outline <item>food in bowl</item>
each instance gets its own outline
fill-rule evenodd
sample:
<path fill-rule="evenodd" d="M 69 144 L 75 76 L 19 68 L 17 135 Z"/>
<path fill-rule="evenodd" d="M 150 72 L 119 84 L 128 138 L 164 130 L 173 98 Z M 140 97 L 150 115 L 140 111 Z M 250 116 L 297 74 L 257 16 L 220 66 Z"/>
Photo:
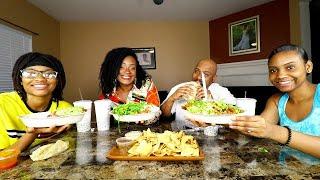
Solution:
<path fill-rule="evenodd" d="M 145 113 L 149 113 L 151 109 L 150 110 L 150 105 L 149 105 L 145 102 L 130 102 L 128 103 L 119 105 L 115 107 L 112 111 L 113 113 L 121 116 L 122 115 L 132 115 Z"/>
<path fill-rule="evenodd" d="M 0 152 L 0 169 L 8 169 L 15 166 L 16 165 L 18 161 L 18 157 L 20 153 L 19 150 L 13 149 L 6 149 L 1 151 Z"/>
<path fill-rule="evenodd" d="M 46 112 L 34 113 L 21 116 L 20 117 L 25 125 L 28 127 L 45 127 L 60 126 L 64 125 L 71 124 L 81 121 L 85 113 L 85 109 L 84 109 L 80 107 L 71 107 L 69 108 L 57 110 L 57 111 L 53 113 L 51 112 Z"/>
<path fill-rule="evenodd" d="M 161 112 L 159 107 L 149 104 L 145 102 L 130 102 L 128 103 L 119 105 L 113 108 L 112 112 L 111 113 L 113 116 L 117 121 L 128 122 L 151 121 L 150 122 L 156 121 L 159 116 L 160 116 Z"/>
<path fill-rule="evenodd" d="M 116 141 L 117 146 L 122 154 L 126 154 L 127 152 L 132 146 L 134 142 L 133 140 L 126 137 L 119 137 L 121 138 L 117 138 Z"/>
<path fill-rule="evenodd" d="M 184 109 L 191 113 L 195 114 L 208 115 L 219 115 L 232 114 L 236 114 L 243 113 L 244 111 L 238 107 L 234 105 L 230 104 L 227 104 L 223 102 L 213 101 L 192 100 L 191 100 L 182 106 L 182 109 Z"/>
<path fill-rule="evenodd" d="M 236 106 L 231 104 L 227 104 L 223 102 L 211 101 L 191 100 L 186 103 L 186 104 L 182 105 L 182 108 L 184 112 L 186 119 L 201 121 L 206 123 L 217 124 L 227 124 L 231 122 L 231 118 L 235 116 L 238 116 L 243 115 L 243 110 Z"/>
<path fill-rule="evenodd" d="M 72 116 L 82 114 L 86 112 L 86 109 L 82 107 L 74 106 L 76 107 L 71 107 L 67 108 L 59 109 L 55 112 L 54 113 L 55 116 Z"/>

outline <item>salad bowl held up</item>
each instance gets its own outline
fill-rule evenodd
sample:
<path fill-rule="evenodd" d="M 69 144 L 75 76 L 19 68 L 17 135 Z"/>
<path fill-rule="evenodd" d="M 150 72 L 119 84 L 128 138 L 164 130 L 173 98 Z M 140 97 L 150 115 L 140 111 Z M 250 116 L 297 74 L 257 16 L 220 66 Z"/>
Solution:
<path fill-rule="evenodd" d="M 232 122 L 231 118 L 232 119 L 235 116 L 239 116 L 244 115 L 243 113 L 231 115 L 209 115 L 193 114 L 185 110 L 185 116 L 187 119 L 200 121 L 205 123 L 214 124 L 228 124 Z"/>
<path fill-rule="evenodd" d="M 123 122 L 131 122 L 150 121 L 155 121 L 160 117 L 161 113 L 161 111 L 159 107 L 149 104 L 145 102 L 135 103 L 137 102 L 130 102 L 126 104 L 117 105 L 119 106 L 114 107 L 111 113 L 115 119 L 115 120 Z"/>
<path fill-rule="evenodd" d="M 231 118 L 235 116 L 239 116 L 244 115 L 243 110 L 238 107 L 234 105 L 228 104 L 222 102 L 206 101 L 195 100 L 191 100 L 182 106 L 183 112 L 186 118 L 191 120 L 195 120 L 207 123 L 216 124 L 227 124 L 231 122 Z"/>
<path fill-rule="evenodd" d="M 25 125 L 28 127 L 34 127 L 38 128 L 43 127 L 62 126 L 62 125 L 73 124 L 78 122 L 81 121 L 85 113 L 84 109 L 80 107 L 72 107 L 68 108 L 59 110 L 54 113 L 50 112 L 46 112 L 34 113 L 21 116 L 20 117 Z"/>

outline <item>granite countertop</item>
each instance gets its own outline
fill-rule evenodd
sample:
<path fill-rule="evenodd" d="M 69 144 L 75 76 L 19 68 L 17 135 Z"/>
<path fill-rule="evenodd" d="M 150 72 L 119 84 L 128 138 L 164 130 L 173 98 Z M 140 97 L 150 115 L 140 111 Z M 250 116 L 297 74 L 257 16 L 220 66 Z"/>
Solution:
<path fill-rule="evenodd" d="M 249 137 L 242 135 L 223 127 L 219 127 L 219 132 L 217 136 L 212 137 L 204 135 L 203 131 L 195 132 L 185 132 L 195 137 L 205 154 L 205 159 L 202 161 L 114 161 L 106 158 L 106 154 L 115 144 L 115 139 L 122 136 L 127 132 L 133 130 L 144 130 L 148 127 L 153 131 L 160 132 L 170 128 L 170 124 L 166 123 L 158 123 L 151 126 L 143 126 L 133 124 L 121 126 L 121 133 L 115 127 L 108 131 L 100 132 L 96 132 L 78 133 L 73 129 L 65 134 L 50 140 L 50 142 L 54 142 L 58 139 L 67 140 L 70 144 L 70 148 L 57 156 L 45 160 L 34 162 L 30 159 L 28 155 L 21 156 L 17 166 L 8 170 L 0 171 L 0 179 L 105 179 L 164 179 L 173 178 L 184 179 L 191 178 L 210 179 L 214 178 L 231 179 L 249 179 L 253 178 L 270 179 L 320 179 L 320 160 L 305 155 L 299 152 L 286 147 L 283 148 L 276 143 L 268 140 Z"/>

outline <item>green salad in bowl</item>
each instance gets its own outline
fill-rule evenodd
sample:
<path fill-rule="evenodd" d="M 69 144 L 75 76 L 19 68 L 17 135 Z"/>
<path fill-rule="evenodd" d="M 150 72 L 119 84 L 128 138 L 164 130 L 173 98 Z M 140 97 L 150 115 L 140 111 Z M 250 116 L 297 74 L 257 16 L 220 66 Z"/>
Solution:
<path fill-rule="evenodd" d="M 20 116 L 19 115 L 20 118 L 27 127 L 45 127 L 60 126 L 64 125 L 77 123 L 77 122 L 81 121 L 86 111 L 84 108 L 80 107 L 67 107 L 69 108 L 59 109 L 53 112 L 45 112 L 33 113 Z"/>
<path fill-rule="evenodd" d="M 149 121 L 153 120 L 159 117 L 161 113 L 160 108 L 156 106 L 149 104 L 145 102 L 129 102 L 125 104 L 121 104 L 113 108 L 112 112 L 111 113 L 117 121 L 128 122 L 132 122 Z"/>
<path fill-rule="evenodd" d="M 72 107 L 61 109 L 59 109 L 53 113 L 51 114 L 58 116 L 70 116 L 82 114 L 87 111 L 85 110 L 87 109 L 85 109 L 82 107 L 74 106 L 76 107 Z"/>
<path fill-rule="evenodd" d="M 226 124 L 231 122 L 231 117 L 234 116 L 238 116 L 243 114 L 244 110 L 243 110 L 236 106 L 231 104 L 223 103 L 225 102 L 213 101 L 191 100 L 180 107 L 184 110 L 185 116 L 188 119 L 200 121 L 208 123 L 222 124 Z"/>
<path fill-rule="evenodd" d="M 152 107 L 145 102 L 138 102 L 140 103 L 134 102 L 128 102 L 130 103 L 122 104 L 121 104 L 115 107 L 112 111 L 113 114 L 116 114 L 121 116 L 124 115 L 132 115 L 144 113 L 149 113 Z"/>
<path fill-rule="evenodd" d="M 238 114 L 244 112 L 243 110 L 236 106 L 231 104 L 227 104 L 223 102 L 215 101 L 209 101 L 195 100 L 191 100 L 187 102 L 182 108 L 194 114 L 210 115 L 214 115 L 233 114 Z"/>

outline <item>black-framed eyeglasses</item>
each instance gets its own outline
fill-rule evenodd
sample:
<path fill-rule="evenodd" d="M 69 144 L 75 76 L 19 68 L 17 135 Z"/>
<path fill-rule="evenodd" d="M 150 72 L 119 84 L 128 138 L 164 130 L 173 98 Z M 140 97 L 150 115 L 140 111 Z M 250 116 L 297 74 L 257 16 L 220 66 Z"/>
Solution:
<path fill-rule="evenodd" d="M 32 70 L 22 69 L 24 70 L 20 70 L 21 74 L 22 77 L 26 78 L 33 79 L 39 76 L 40 74 L 43 78 L 50 79 L 56 79 L 58 74 L 58 72 L 54 71 L 43 71 L 45 72 Z"/>

